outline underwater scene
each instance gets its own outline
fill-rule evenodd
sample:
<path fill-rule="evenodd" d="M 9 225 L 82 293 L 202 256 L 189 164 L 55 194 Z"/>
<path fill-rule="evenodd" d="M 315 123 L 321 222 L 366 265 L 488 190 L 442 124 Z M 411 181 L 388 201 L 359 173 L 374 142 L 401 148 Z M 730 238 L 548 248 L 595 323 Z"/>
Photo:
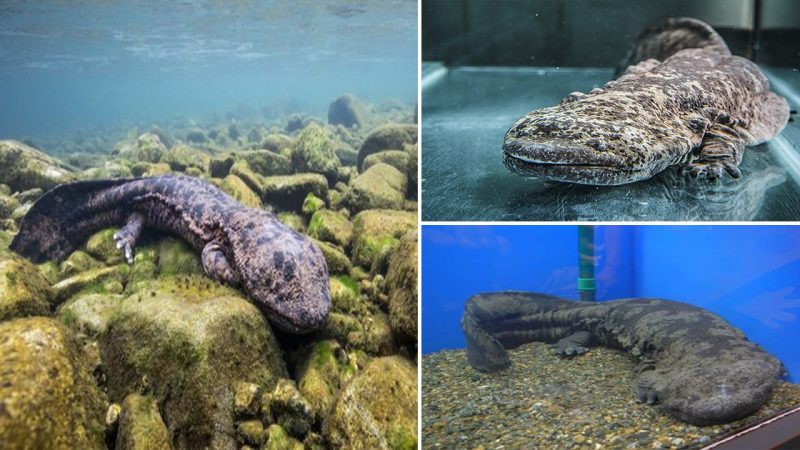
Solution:
<path fill-rule="evenodd" d="M 12 1 L 0 3 L 0 263 L 0 448 L 239 449 L 418 448 L 417 265 L 417 2 L 406 0 L 106 2 Z"/>
<path fill-rule="evenodd" d="M 422 448 L 562 448 L 566 449 L 701 448 L 727 441 L 718 448 L 797 448 L 796 427 L 788 424 L 788 438 L 774 430 L 796 419 L 800 404 L 800 355 L 795 344 L 800 336 L 800 230 L 793 226 L 613 226 L 609 225 L 471 226 L 422 225 L 422 383 Z"/>
<path fill-rule="evenodd" d="M 795 116 L 800 103 L 800 27 L 800 3 L 782 0 L 676 1 L 657 2 L 568 0 L 511 2 L 499 6 L 480 0 L 467 0 L 456 7 L 444 0 L 422 0 L 422 219 L 426 221 L 789 221 L 800 219 L 800 130 Z"/>

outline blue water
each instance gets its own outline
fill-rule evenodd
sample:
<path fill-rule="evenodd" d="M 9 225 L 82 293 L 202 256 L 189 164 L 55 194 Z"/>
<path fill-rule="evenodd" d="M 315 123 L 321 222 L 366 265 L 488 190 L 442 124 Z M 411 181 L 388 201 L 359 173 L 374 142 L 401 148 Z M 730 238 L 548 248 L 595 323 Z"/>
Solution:
<path fill-rule="evenodd" d="M 599 301 L 628 297 L 658 297 L 687 302 L 713 311 L 744 331 L 747 336 L 780 359 L 789 371 L 789 381 L 800 382 L 800 355 L 797 351 L 800 331 L 800 228 L 791 226 L 595 226 L 597 297 Z M 463 348 L 465 344 L 459 323 L 466 299 L 475 293 L 502 290 L 529 290 L 577 299 L 578 251 L 577 226 L 440 226 L 424 225 L 422 233 L 422 353 L 429 353 L 444 349 Z"/>
<path fill-rule="evenodd" d="M 32 2 L 3 0 L 0 4 L 0 138 L 36 138 L 80 131 L 156 123 L 170 119 L 199 120 L 232 112 L 242 115 L 278 115 L 299 112 L 326 117 L 328 104 L 341 93 L 349 92 L 374 105 L 391 98 L 413 105 L 417 98 L 417 4 L 416 0 L 240 1 L 136 1 L 126 2 L 82 1 L 76 2 L 50 1 Z"/>

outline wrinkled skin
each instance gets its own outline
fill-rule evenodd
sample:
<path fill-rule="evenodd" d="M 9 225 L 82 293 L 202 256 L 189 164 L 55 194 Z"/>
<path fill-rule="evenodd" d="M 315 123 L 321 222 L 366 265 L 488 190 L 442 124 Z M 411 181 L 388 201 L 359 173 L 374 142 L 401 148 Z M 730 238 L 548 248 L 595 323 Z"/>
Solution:
<path fill-rule="evenodd" d="M 726 174 L 735 178 L 742 176 L 738 168 L 745 146 L 757 145 L 779 134 L 789 119 L 789 107 L 785 99 L 769 91 L 769 82 L 753 62 L 731 54 L 724 42 L 710 26 L 693 19 L 670 19 L 659 26 L 644 32 L 624 62 L 629 65 L 622 76 L 587 94 L 577 92 L 569 95 L 558 105 L 533 111 L 520 118 L 507 132 L 503 145 L 504 161 L 509 169 L 522 175 L 539 177 L 550 180 L 591 185 L 621 185 L 649 178 L 673 165 L 679 165 L 690 176 L 714 180 Z"/>
<path fill-rule="evenodd" d="M 640 358 L 641 363 L 636 369 L 636 379 L 633 391 L 637 401 L 656 405 L 662 411 L 682 421 L 697 425 L 725 423 L 750 415 L 768 400 L 783 371 L 781 363 L 718 316 L 706 310 L 683 303 L 658 299 L 631 299 L 602 302 L 574 302 L 543 294 L 508 291 L 475 295 L 468 300 L 461 325 L 467 339 L 467 357 L 472 367 L 485 372 L 500 371 L 510 365 L 507 350 L 529 342 L 540 341 L 552 343 L 555 351 L 564 356 L 577 356 L 586 352 L 591 345 L 601 345 L 624 350 Z"/>
<path fill-rule="evenodd" d="M 200 254 L 205 271 L 212 278 L 243 287 L 272 323 L 287 332 L 304 333 L 313 331 L 324 325 L 330 306 L 330 296 L 327 265 L 318 247 L 308 238 L 289 229 L 268 211 L 245 207 L 212 185 L 193 177 L 168 175 L 149 178 L 84 181 L 62 185 L 50 191 L 37 201 L 21 222 L 19 232 L 11 244 L 12 249 L 35 262 L 64 259 L 94 232 L 107 226 L 124 225 L 113 237 L 131 263 L 135 244 L 143 227 L 150 227 L 177 234 L 191 244 Z"/>

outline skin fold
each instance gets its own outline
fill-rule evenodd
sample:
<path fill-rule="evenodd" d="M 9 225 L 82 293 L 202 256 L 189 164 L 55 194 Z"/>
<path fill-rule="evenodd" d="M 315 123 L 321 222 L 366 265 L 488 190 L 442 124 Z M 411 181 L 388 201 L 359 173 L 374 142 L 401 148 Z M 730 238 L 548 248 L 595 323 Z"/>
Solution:
<path fill-rule="evenodd" d="M 473 368 L 485 372 L 501 371 L 510 365 L 507 349 L 535 341 L 552 343 L 556 352 L 564 356 L 576 356 L 587 352 L 590 346 L 600 345 L 623 350 L 639 358 L 641 363 L 636 369 L 636 380 L 633 389 L 637 401 L 655 405 L 663 412 L 681 421 L 696 425 L 706 425 L 730 422 L 753 413 L 768 400 L 784 370 L 781 362 L 745 337 L 743 333 L 709 311 L 684 303 L 660 299 L 627 299 L 603 302 L 575 302 L 543 294 L 509 291 L 475 295 L 468 300 L 461 323 L 467 342 L 467 357 Z"/>
<path fill-rule="evenodd" d="M 269 211 L 245 207 L 215 187 L 201 180 L 186 176 L 167 175 L 148 178 L 80 181 L 59 186 L 48 192 L 36 202 L 24 218 L 10 248 L 35 262 L 64 259 L 96 231 L 114 225 L 123 226 L 113 237 L 129 262 L 133 263 L 133 250 L 143 227 L 150 227 L 176 234 L 188 242 L 200 253 L 205 272 L 212 278 L 243 288 L 272 323 L 282 330 L 293 333 L 307 333 L 324 326 L 330 306 L 330 291 L 327 265 L 319 248 L 309 239 L 286 227 Z"/>
<path fill-rule="evenodd" d="M 550 180 L 590 185 L 621 185 L 649 178 L 673 165 L 678 165 L 691 176 L 715 180 L 726 174 L 735 178 L 742 176 L 738 168 L 745 147 L 760 144 L 779 134 L 789 119 L 789 106 L 784 98 L 770 92 L 768 80 L 752 61 L 731 54 L 721 37 L 708 25 L 696 19 L 669 19 L 643 32 L 623 62 L 624 74 L 587 94 L 576 92 L 569 95 L 558 105 L 533 111 L 520 118 L 506 134 L 503 146 L 504 161 L 509 169 L 524 176 L 534 176 Z"/>

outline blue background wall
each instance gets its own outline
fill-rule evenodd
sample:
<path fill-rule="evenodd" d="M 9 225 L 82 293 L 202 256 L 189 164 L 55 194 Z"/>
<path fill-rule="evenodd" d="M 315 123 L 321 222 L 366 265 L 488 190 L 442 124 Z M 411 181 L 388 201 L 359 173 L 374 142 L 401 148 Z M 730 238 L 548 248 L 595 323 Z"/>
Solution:
<path fill-rule="evenodd" d="M 691 303 L 713 311 L 744 331 L 751 340 L 760 344 L 784 362 L 794 382 L 800 381 L 800 255 L 800 228 L 789 226 L 595 226 L 597 297 L 598 301 L 629 297 L 661 297 Z M 428 353 L 444 349 L 465 347 L 459 324 L 465 300 L 474 293 L 502 290 L 531 290 L 577 299 L 577 226 L 437 226 L 425 225 L 422 234 L 422 352 Z"/>

